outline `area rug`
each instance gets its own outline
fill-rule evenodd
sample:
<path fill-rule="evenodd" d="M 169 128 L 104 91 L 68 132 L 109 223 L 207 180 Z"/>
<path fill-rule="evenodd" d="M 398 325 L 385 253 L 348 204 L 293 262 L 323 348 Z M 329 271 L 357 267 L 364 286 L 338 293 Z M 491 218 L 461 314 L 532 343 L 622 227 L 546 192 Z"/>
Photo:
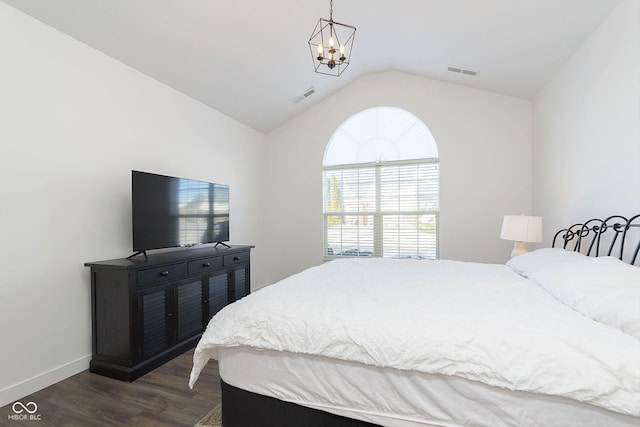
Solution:
<path fill-rule="evenodd" d="M 215 407 L 197 423 L 194 427 L 222 427 L 222 411 L 221 404 L 219 404 Z"/>

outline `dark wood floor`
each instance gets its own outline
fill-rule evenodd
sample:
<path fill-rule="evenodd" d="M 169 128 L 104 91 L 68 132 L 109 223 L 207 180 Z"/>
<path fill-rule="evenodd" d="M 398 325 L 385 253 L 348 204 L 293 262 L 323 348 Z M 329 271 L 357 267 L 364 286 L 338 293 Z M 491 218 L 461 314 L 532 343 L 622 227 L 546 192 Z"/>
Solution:
<path fill-rule="evenodd" d="M 40 420 L 13 421 L 7 417 L 14 414 L 11 404 L 0 408 L 0 426 L 27 426 L 31 427 L 60 426 L 129 426 L 133 427 L 192 426 L 220 402 L 220 381 L 217 362 L 210 360 L 192 391 L 187 384 L 192 364 L 193 349 L 133 382 L 129 383 L 108 378 L 85 371 L 19 400 L 24 403 L 35 402 Z"/>

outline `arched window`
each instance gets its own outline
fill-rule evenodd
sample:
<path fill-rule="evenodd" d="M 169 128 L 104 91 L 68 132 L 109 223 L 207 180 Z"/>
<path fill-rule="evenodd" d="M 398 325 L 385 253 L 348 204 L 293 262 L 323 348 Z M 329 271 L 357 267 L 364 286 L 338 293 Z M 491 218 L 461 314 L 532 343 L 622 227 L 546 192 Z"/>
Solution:
<path fill-rule="evenodd" d="M 324 255 L 328 258 L 346 256 L 409 257 L 436 259 L 438 255 L 439 169 L 437 145 L 427 126 L 414 115 L 402 109 L 393 107 L 377 107 L 362 111 L 350 117 L 336 130 L 326 148 L 323 165 L 324 183 Z"/>

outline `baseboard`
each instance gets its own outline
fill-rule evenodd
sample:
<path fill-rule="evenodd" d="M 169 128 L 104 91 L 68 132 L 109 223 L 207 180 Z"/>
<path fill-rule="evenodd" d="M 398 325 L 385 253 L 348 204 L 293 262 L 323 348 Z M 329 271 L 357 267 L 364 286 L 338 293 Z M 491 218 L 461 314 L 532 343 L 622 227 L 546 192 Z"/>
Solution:
<path fill-rule="evenodd" d="M 91 358 L 91 354 L 89 354 L 50 370 L 0 390 L 0 407 L 7 405 L 20 399 L 67 378 L 88 369 Z"/>
<path fill-rule="evenodd" d="M 263 283 L 265 284 L 254 286 L 256 287 L 252 286 L 251 291 L 252 292 L 254 292 L 271 285 L 271 283 Z"/>

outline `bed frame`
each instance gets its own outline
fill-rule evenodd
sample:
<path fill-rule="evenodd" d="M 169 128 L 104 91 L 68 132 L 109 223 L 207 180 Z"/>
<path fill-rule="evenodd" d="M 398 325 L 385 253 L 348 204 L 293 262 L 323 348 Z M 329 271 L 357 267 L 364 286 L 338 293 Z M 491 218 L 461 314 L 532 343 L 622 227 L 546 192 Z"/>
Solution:
<path fill-rule="evenodd" d="M 276 427 L 373 427 L 377 425 L 336 415 L 287 402 L 270 397 L 246 391 L 232 386 L 221 380 L 222 396 L 222 426 L 227 427 Z M 640 260 L 638 256 L 640 249 L 640 213 L 628 219 L 620 215 L 611 216 L 603 220 L 595 219 L 573 225 L 556 233 L 551 246 L 581 252 L 588 256 L 614 256 L 633 265 Z"/>
<path fill-rule="evenodd" d="M 632 265 L 640 262 L 638 255 L 640 248 L 640 213 L 628 219 L 619 215 L 611 216 L 605 219 L 591 219 L 583 223 L 578 223 L 557 232 L 553 238 L 552 247 L 556 247 L 556 242 L 562 243 L 562 248 L 583 253 L 588 256 L 614 256 Z"/>

